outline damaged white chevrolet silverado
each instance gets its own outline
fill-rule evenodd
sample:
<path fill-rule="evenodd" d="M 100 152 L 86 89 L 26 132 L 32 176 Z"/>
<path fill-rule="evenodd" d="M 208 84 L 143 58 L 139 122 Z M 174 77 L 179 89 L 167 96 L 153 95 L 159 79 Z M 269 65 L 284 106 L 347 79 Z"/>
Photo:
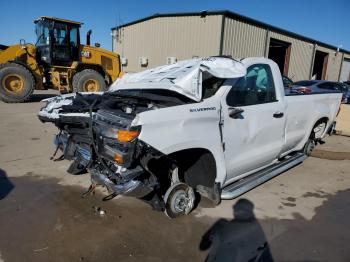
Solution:
<path fill-rule="evenodd" d="M 53 122 L 60 130 L 55 139 L 56 151 L 61 150 L 64 154 L 55 160 L 69 159 L 73 161 L 68 170 L 70 174 L 79 174 L 90 173 L 92 183 L 87 193 L 92 191 L 98 184 L 107 187 L 111 194 L 105 199 L 110 199 L 117 195 L 134 196 L 150 203 L 154 209 L 164 211 L 171 218 L 190 213 L 199 194 L 208 198 L 217 204 L 223 199 L 232 199 L 303 161 L 321 139 L 334 128 L 335 120 L 341 101 L 342 93 L 302 94 L 285 94 L 279 67 L 273 61 L 263 58 L 247 58 L 240 61 L 224 57 L 211 57 L 202 59 L 192 59 L 133 74 L 127 74 L 112 85 L 107 93 L 78 93 L 54 97 L 45 100 L 47 104 L 41 109 L 38 115 L 41 122 Z"/>

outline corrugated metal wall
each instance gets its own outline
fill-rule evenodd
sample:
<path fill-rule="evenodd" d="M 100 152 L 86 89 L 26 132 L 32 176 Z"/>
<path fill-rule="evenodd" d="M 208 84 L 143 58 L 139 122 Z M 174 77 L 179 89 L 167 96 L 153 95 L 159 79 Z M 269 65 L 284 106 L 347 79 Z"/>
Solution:
<path fill-rule="evenodd" d="M 334 50 L 320 46 L 317 46 L 317 50 L 327 53 L 329 55 L 328 58 L 327 69 L 325 79 L 328 80 L 334 81 L 338 81 L 342 59 L 342 54 L 341 52 L 337 52 Z"/>
<path fill-rule="evenodd" d="M 271 39 L 272 38 L 291 43 L 291 51 L 289 68 L 288 72 L 288 76 L 295 81 L 309 79 L 310 72 L 313 56 L 313 52 L 314 44 L 310 43 L 290 37 L 276 32 L 271 31 L 269 35 Z"/>
<path fill-rule="evenodd" d="M 179 60 L 187 59 L 196 56 L 202 57 L 219 54 L 221 47 L 223 55 L 230 55 L 236 58 L 259 56 L 268 56 L 268 49 L 271 37 L 291 44 L 291 53 L 288 74 L 294 81 L 309 79 L 312 67 L 315 46 L 314 43 L 298 39 L 276 31 L 269 31 L 265 28 L 248 22 L 227 17 L 221 15 L 210 15 L 205 17 L 195 16 L 178 16 L 160 17 L 129 25 L 120 29 L 118 33 L 117 40 L 113 40 L 113 50 L 128 59 L 128 65 L 124 67 L 124 71 L 131 72 L 139 71 L 168 63 L 166 57 L 175 57 Z M 338 81 L 343 54 L 334 50 L 317 45 L 317 50 L 325 52 L 329 54 L 326 76 L 327 80 Z M 144 57 L 148 58 L 148 67 L 139 66 L 139 57 Z M 222 44 L 221 43 L 222 24 L 224 26 Z M 350 55 L 345 54 L 345 57 L 350 57 Z"/>
<path fill-rule="evenodd" d="M 166 57 L 175 57 L 179 60 L 191 58 L 194 56 L 207 56 L 219 54 L 222 17 L 221 15 L 215 15 L 202 18 L 199 16 L 160 17 L 124 27 L 118 33 L 119 37 L 118 41 L 114 41 L 115 44 L 113 50 L 128 59 L 128 63 L 124 70 L 130 72 L 139 71 L 161 65 L 166 64 Z M 148 67 L 141 67 L 138 61 L 139 57 L 144 57 L 148 58 Z"/>
<path fill-rule="evenodd" d="M 230 55 L 233 57 L 238 58 L 251 57 L 255 56 L 260 57 L 264 56 L 265 50 L 266 30 L 262 28 L 229 18 L 226 17 L 224 26 L 223 47 L 223 55 Z"/>
<path fill-rule="evenodd" d="M 225 18 L 225 23 L 223 43 L 223 55 L 231 55 L 239 58 L 246 57 L 259 56 L 261 57 L 267 55 L 266 50 L 266 42 L 268 46 L 271 37 L 280 40 L 291 43 L 291 53 L 288 76 L 296 80 L 308 79 L 309 77 L 313 53 L 313 44 L 293 38 L 284 35 L 273 31 L 269 32 L 263 28 L 230 18 Z"/>

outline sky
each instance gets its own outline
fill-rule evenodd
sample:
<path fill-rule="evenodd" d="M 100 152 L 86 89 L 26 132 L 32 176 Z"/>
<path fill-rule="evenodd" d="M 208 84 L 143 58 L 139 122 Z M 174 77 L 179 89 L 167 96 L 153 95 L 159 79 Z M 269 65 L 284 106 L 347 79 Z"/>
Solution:
<path fill-rule="evenodd" d="M 100 43 L 101 47 L 111 50 L 112 41 L 111 28 L 115 26 L 158 13 L 195 12 L 217 10 L 229 10 L 252 18 L 335 46 L 342 45 L 343 49 L 350 50 L 350 23 L 349 18 L 350 0 L 259 0 L 168 0 L 139 0 L 131 1 L 95 0 L 91 1 L 67 0 L 52 1 L 44 0 L 23 1 L 19 0 L 0 0 L 0 44 L 9 45 L 19 43 L 19 39 L 25 39 L 27 43 L 35 43 L 35 37 L 33 20 L 40 16 L 52 16 L 82 22 L 81 37 L 83 43 L 85 43 L 85 34 L 91 28 L 93 32 L 91 38 L 92 43 Z"/>

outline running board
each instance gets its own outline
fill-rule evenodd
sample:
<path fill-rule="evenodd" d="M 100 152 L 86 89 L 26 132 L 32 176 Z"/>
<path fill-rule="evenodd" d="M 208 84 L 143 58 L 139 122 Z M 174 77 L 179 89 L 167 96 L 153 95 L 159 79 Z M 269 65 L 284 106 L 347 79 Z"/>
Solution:
<path fill-rule="evenodd" d="M 283 160 L 275 164 L 257 172 L 250 175 L 227 186 L 222 189 L 221 199 L 233 199 L 245 193 L 263 183 L 275 177 L 294 166 L 304 161 L 307 157 L 304 153 L 298 153 L 296 155 L 290 156 Z"/>

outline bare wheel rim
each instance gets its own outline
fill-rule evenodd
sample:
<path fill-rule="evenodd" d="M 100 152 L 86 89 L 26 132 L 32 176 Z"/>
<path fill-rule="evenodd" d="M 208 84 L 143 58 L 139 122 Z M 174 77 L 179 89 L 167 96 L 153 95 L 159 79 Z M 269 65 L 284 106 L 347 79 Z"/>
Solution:
<path fill-rule="evenodd" d="M 311 155 L 311 154 L 314 149 L 316 145 L 315 146 L 315 141 L 313 140 L 309 140 L 306 147 L 306 155 Z"/>
<path fill-rule="evenodd" d="M 164 197 L 164 201 L 166 206 L 165 211 L 166 214 L 171 218 L 175 218 L 175 217 L 187 214 L 191 211 L 194 205 L 195 196 L 194 193 L 193 189 L 186 184 L 180 182 L 172 185 L 167 191 Z"/>
<path fill-rule="evenodd" d="M 5 76 L 2 81 L 2 85 L 6 91 L 17 94 L 22 92 L 22 91 L 24 87 L 24 81 L 22 77 L 20 75 L 16 74 L 9 74 Z"/>
<path fill-rule="evenodd" d="M 93 79 L 90 79 L 86 80 L 83 84 L 83 91 L 86 92 L 96 92 L 100 90 L 100 86 L 97 80 Z"/>
<path fill-rule="evenodd" d="M 185 212 L 185 211 L 188 206 L 190 202 L 185 191 L 183 190 L 179 190 L 179 191 L 175 193 L 173 198 L 170 204 L 171 208 L 174 211 L 172 212 L 180 213 Z"/>

